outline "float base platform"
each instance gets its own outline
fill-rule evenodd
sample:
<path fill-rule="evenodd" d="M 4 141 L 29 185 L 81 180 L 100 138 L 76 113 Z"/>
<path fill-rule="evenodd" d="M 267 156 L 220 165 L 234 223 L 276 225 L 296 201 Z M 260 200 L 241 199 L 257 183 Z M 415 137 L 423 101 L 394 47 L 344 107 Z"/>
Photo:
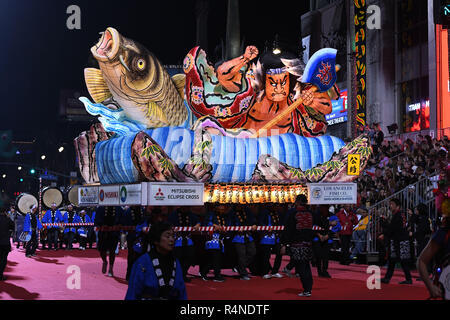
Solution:
<path fill-rule="evenodd" d="M 109 277 L 101 273 L 101 261 L 97 249 L 88 249 L 82 252 L 76 248 L 71 251 L 60 250 L 56 251 L 37 250 L 37 256 L 32 258 L 26 258 L 22 248 L 18 249 L 14 248 L 9 254 L 5 276 L 9 279 L 0 282 L 0 300 L 122 300 L 126 294 L 127 284 L 125 280 L 127 251 L 122 249 L 116 259 L 114 269 L 115 277 Z M 423 300 L 428 298 L 428 293 L 423 283 L 416 280 L 417 272 L 412 272 L 414 280 L 412 285 L 401 285 L 397 283 L 404 280 L 402 271 L 397 269 L 389 285 L 381 284 L 381 289 L 369 290 L 366 285 L 368 274 L 366 273 L 367 265 L 357 265 L 343 266 L 331 260 L 329 270 L 333 279 L 318 278 L 316 268 L 313 268 L 314 284 L 312 297 L 304 298 L 296 296 L 300 291 L 301 286 L 299 278 L 274 278 L 266 280 L 259 277 L 252 277 L 250 281 L 240 280 L 235 273 L 228 269 L 223 270 L 226 280 L 223 284 L 210 281 L 206 282 L 198 277 L 198 267 L 193 267 L 188 271 L 192 278 L 192 282 L 186 284 L 189 299 L 198 300 L 359 300 Z M 68 289 L 67 283 L 69 278 L 72 274 L 68 272 L 70 266 L 79 266 L 81 273 L 81 289 Z M 282 263 L 282 269 L 287 264 L 289 258 L 285 256 Z M 386 268 L 382 268 L 383 276 Z"/>

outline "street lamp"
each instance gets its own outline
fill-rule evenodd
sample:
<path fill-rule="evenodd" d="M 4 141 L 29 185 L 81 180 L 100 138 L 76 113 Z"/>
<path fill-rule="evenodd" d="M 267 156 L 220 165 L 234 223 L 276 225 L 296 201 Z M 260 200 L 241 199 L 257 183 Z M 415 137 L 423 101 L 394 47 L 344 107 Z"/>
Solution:
<path fill-rule="evenodd" d="M 64 151 L 64 147 L 61 146 L 58 150 L 60 153 Z"/>
<path fill-rule="evenodd" d="M 3 174 L 2 177 L 5 178 L 6 178 L 6 174 Z"/>
<path fill-rule="evenodd" d="M 46 156 L 44 155 L 42 155 L 41 158 L 43 160 L 45 160 Z"/>
<path fill-rule="evenodd" d="M 20 171 L 21 169 L 22 171 L 22 167 L 20 165 L 17 169 Z"/>

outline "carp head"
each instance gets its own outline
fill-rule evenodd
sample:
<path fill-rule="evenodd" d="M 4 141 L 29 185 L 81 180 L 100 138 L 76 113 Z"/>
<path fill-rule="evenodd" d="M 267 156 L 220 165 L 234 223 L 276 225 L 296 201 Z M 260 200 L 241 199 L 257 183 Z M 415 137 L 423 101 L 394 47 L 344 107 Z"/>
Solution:
<path fill-rule="evenodd" d="M 155 59 L 145 47 L 133 41 L 122 36 L 116 29 L 109 27 L 104 31 L 98 43 L 91 48 L 91 52 L 99 64 L 105 79 L 110 85 L 108 86 L 112 92 L 113 97 L 115 93 L 124 98 L 130 96 L 139 100 L 151 84 L 153 78 L 152 69 L 155 63 Z"/>

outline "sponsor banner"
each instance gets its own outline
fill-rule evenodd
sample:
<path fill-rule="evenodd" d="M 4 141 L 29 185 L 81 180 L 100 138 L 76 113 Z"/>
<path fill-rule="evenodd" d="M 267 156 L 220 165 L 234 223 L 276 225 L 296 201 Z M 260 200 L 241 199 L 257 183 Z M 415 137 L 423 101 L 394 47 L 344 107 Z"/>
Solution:
<path fill-rule="evenodd" d="M 117 185 L 113 186 L 102 186 L 98 187 L 98 203 L 101 205 L 119 205 L 119 187 L 120 186 Z"/>
<path fill-rule="evenodd" d="M 130 185 L 120 185 L 119 189 L 120 195 L 119 193 L 120 205 L 145 205 L 142 201 L 142 185 L 140 184 L 132 184 Z"/>
<path fill-rule="evenodd" d="M 341 90 L 340 94 L 340 98 L 337 100 L 332 100 L 332 112 L 329 114 L 325 115 L 325 117 L 328 123 L 328 125 L 332 125 L 345 122 L 347 121 L 347 106 L 348 108 L 347 101 L 347 90 Z"/>
<path fill-rule="evenodd" d="M 308 189 L 308 200 L 309 204 L 313 205 L 324 204 L 357 204 L 357 183 L 312 183 L 307 185 Z"/>
<path fill-rule="evenodd" d="M 78 203 L 80 206 L 87 205 L 97 205 L 98 203 L 98 187 L 81 187 L 81 185 L 78 189 Z"/>
<path fill-rule="evenodd" d="M 194 206 L 203 205 L 204 184 L 198 183 L 148 183 L 148 205 L 157 206 Z"/>

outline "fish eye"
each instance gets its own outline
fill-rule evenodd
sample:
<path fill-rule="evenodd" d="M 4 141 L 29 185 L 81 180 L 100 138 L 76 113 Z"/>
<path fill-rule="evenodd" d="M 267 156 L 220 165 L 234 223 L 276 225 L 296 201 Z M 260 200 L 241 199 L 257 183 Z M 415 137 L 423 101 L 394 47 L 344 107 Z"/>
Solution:
<path fill-rule="evenodd" d="M 144 59 L 138 59 L 137 64 L 136 62 L 137 66 L 137 67 L 139 70 L 143 70 L 145 67 L 146 63 Z"/>

